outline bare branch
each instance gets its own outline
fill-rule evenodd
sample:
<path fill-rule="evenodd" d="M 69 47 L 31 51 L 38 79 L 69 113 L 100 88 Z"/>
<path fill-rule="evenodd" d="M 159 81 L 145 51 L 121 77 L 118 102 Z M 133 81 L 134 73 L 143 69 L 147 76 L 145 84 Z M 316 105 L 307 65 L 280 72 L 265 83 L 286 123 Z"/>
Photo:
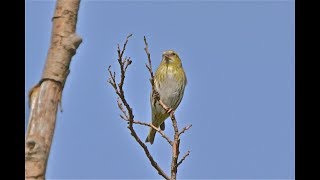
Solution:
<path fill-rule="evenodd" d="M 120 81 L 117 85 L 115 78 L 115 72 L 112 73 L 109 66 L 108 70 L 110 76 L 108 82 L 112 85 L 115 90 L 117 95 L 118 95 L 118 106 L 121 111 L 124 115 L 120 115 L 121 118 L 129 122 L 128 124 L 129 124 L 127 128 L 130 130 L 131 134 L 143 149 L 151 164 L 158 172 L 158 174 L 168 180 L 171 178 L 164 172 L 153 158 L 150 153 L 146 145 L 141 140 L 136 133 L 133 127 L 133 124 L 140 124 L 152 127 L 150 124 L 134 121 L 134 117 L 132 109 L 126 100 L 123 88 L 125 78 L 125 74 L 128 67 L 132 62 L 130 58 L 131 57 L 127 58 L 127 57 L 123 58 L 123 55 L 128 42 L 128 39 L 133 35 L 132 34 L 128 35 L 121 51 L 120 47 L 118 43 L 117 49 L 118 57 L 118 62 L 120 66 Z M 170 141 L 164 134 L 162 131 L 162 133 L 163 137 Z"/>
<path fill-rule="evenodd" d="M 137 124 L 146 126 L 150 127 L 154 129 L 161 134 L 162 137 L 167 140 L 168 144 L 169 143 L 172 147 L 173 143 L 167 135 L 160 129 L 156 127 L 151 123 L 147 123 L 135 120 L 134 119 L 133 124 Z M 127 121 L 129 121 L 129 120 L 122 118 L 123 119 Z"/>
<path fill-rule="evenodd" d="M 187 152 L 178 163 L 177 166 L 178 166 L 185 160 L 188 155 L 189 157 L 190 151 L 187 151 Z"/>
<path fill-rule="evenodd" d="M 170 116 L 174 130 L 174 139 L 172 143 L 172 144 L 168 141 L 172 146 L 172 153 L 171 172 L 171 179 L 176 179 L 177 173 L 179 152 L 180 138 L 179 138 L 182 133 L 183 133 L 191 127 L 191 125 L 188 126 L 182 129 L 182 130 L 179 134 L 179 130 L 178 128 L 176 118 L 175 120 L 174 110 L 170 109 L 161 99 L 159 93 L 155 90 L 154 75 L 153 75 L 151 59 L 150 54 L 148 49 L 148 45 L 145 35 L 144 38 L 145 47 L 144 49 L 147 55 L 148 59 L 148 64 L 146 64 L 146 66 L 150 74 L 150 82 L 152 86 L 152 93 L 154 100 L 155 98 L 154 104 L 158 101 L 161 106 L 165 109 L 167 113 L 170 113 Z M 186 157 L 182 157 L 184 158 L 180 161 L 179 162 L 179 166 Z M 190 152 L 188 150 L 188 156 Z"/>
<path fill-rule="evenodd" d="M 147 123 L 135 120 L 132 109 L 125 98 L 125 94 L 123 88 L 125 78 L 125 74 L 129 66 L 132 62 L 130 57 L 123 57 L 128 41 L 132 34 L 127 36 L 127 38 L 121 50 L 119 43 L 117 47 L 118 59 L 117 58 L 120 68 L 120 79 L 117 84 L 116 78 L 116 74 L 110 70 L 111 66 L 110 65 L 108 69 L 109 75 L 108 83 L 110 83 L 113 88 L 118 96 L 117 102 L 118 106 L 122 113 L 120 116 L 122 119 L 128 122 L 127 128 L 129 129 L 131 134 L 143 149 L 151 164 L 157 171 L 159 175 L 166 179 L 176 179 L 178 166 L 183 162 L 190 153 L 189 150 L 178 163 L 180 139 L 180 135 L 190 128 L 193 125 L 185 126 L 179 133 L 177 122 L 174 114 L 174 110 L 171 109 L 163 103 L 158 92 L 155 89 L 154 75 L 152 70 L 152 66 L 151 57 L 148 49 L 148 45 L 145 35 L 144 38 L 145 47 L 144 49 L 147 55 L 148 59 L 148 63 L 146 63 L 146 67 L 150 74 L 150 81 L 152 88 L 152 95 L 155 100 L 154 103 L 158 101 L 161 106 L 165 109 L 167 113 L 170 113 L 170 116 L 174 130 L 174 139 L 173 141 L 159 128 L 155 126 L 151 123 Z M 132 124 L 144 125 L 152 128 L 156 130 L 172 147 L 171 178 L 164 172 L 153 158 L 148 149 L 146 145 L 138 136 Z"/>
<path fill-rule="evenodd" d="M 148 45 L 145 35 L 144 38 L 145 47 L 144 49 L 147 55 L 148 60 L 148 64 L 146 64 L 146 66 L 150 74 L 150 82 L 152 87 L 152 91 L 153 93 L 155 92 L 154 83 L 154 76 L 152 68 L 152 65 L 151 56 L 148 49 Z M 158 101 L 160 99 L 159 97 Z"/>
<path fill-rule="evenodd" d="M 164 104 L 160 98 L 159 96 L 159 104 L 167 111 L 171 110 L 170 109 L 169 107 Z"/>
<path fill-rule="evenodd" d="M 118 97 L 117 101 L 119 109 L 121 110 L 124 115 L 125 118 L 122 118 L 122 115 L 119 116 L 123 119 L 124 119 L 128 120 L 129 116 L 128 118 L 127 112 L 123 109 L 123 105 L 119 97 Z"/>
<path fill-rule="evenodd" d="M 110 77 L 108 79 L 108 83 L 110 83 L 115 90 L 117 93 L 118 91 L 118 89 L 116 85 L 115 74 L 115 72 L 112 73 L 110 69 L 111 69 L 111 65 L 109 65 L 108 70 Z"/>
<path fill-rule="evenodd" d="M 158 174 L 165 178 L 165 179 L 170 180 L 170 176 L 169 178 L 166 174 L 160 167 L 153 158 L 150 153 L 147 147 L 140 139 L 137 135 L 134 129 L 133 128 L 132 123 L 131 125 L 129 124 L 128 128 L 130 129 L 131 133 L 131 134 L 143 149 L 144 150 L 146 155 L 149 159 L 151 164 L 158 172 Z"/>
<path fill-rule="evenodd" d="M 122 118 L 122 119 L 127 121 L 126 117 L 125 117 L 121 114 L 120 113 L 120 118 Z"/>
<path fill-rule="evenodd" d="M 171 171 L 171 177 L 172 179 L 176 179 L 178 164 L 177 166 L 177 162 L 179 155 L 179 144 L 180 146 L 179 132 L 176 119 L 175 118 L 174 112 L 173 110 L 170 114 L 170 117 L 172 121 L 172 123 L 174 130 L 174 141 L 172 150 L 172 154 Z"/>
<path fill-rule="evenodd" d="M 159 132 L 163 138 L 165 138 L 170 145 L 173 146 L 173 142 L 167 137 L 161 129 L 156 127 L 151 123 L 150 122 L 150 126 L 154 129 L 158 131 L 156 132 Z"/>
<path fill-rule="evenodd" d="M 183 128 L 179 134 L 179 136 L 185 132 L 187 130 L 192 127 L 192 124 L 189 125 Z"/>
<path fill-rule="evenodd" d="M 129 39 L 132 35 L 133 34 L 129 34 L 126 39 L 125 44 L 124 42 L 123 48 L 121 54 L 120 58 L 121 56 L 122 58 L 124 51 L 125 53 L 125 49 L 127 45 Z"/>
<path fill-rule="evenodd" d="M 126 73 L 127 68 L 132 62 L 130 58 L 131 57 L 127 58 L 124 60 L 128 62 L 125 64 L 124 70 Z"/>

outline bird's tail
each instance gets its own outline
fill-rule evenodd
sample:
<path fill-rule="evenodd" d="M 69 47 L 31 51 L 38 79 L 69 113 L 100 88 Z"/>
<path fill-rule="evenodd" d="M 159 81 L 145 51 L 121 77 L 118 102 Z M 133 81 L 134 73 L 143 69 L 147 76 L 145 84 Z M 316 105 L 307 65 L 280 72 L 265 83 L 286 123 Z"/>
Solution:
<path fill-rule="evenodd" d="M 150 144 L 153 144 L 156 133 L 156 130 L 152 128 L 151 127 L 148 135 L 145 141 L 146 142 L 150 142 Z"/>

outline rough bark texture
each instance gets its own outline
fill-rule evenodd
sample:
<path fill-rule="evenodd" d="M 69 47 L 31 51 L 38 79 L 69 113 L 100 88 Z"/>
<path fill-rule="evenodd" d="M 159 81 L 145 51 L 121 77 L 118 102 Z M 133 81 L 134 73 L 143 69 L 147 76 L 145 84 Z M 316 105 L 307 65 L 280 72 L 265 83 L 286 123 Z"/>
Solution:
<path fill-rule="evenodd" d="M 40 82 L 30 90 L 29 97 L 30 112 L 29 121 L 25 144 L 25 179 L 31 180 L 38 179 L 45 179 L 46 166 L 50 150 L 55 127 L 57 110 L 60 102 L 63 88 L 67 77 L 69 73 L 69 67 L 71 60 L 82 40 L 80 37 L 75 34 L 77 20 L 77 16 L 79 8 L 80 0 L 57 0 L 55 11 L 54 15 L 52 19 L 53 23 L 50 48 L 49 48 L 45 67 Z"/>
<path fill-rule="evenodd" d="M 171 172 L 171 179 L 175 180 L 177 176 L 178 160 L 179 155 L 180 153 L 179 149 L 180 143 L 179 132 L 176 119 L 175 120 L 175 116 L 172 112 L 170 115 L 173 125 L 174 131 L 174 139 L 172 149 L 172 155 Z"/>

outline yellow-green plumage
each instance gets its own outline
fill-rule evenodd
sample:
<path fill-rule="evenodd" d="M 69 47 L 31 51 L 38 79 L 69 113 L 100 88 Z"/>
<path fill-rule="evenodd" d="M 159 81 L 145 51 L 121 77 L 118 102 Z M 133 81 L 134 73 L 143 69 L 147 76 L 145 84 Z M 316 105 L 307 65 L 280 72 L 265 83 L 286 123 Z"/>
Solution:
<path fill-rule="evenodd" d="M 185 73 L 183 69 L 181 61 L 177 53 L 172 50 L 167 50 L 169 51 L 164 51 L 162 56 L 162 60 L 155 74 L 154 78 L 155 86 L 155 90 L 158 92 L 163 103 L 173 110 L 176 110 L 180 103 L 183 97 L 184 91 L 187 81 Z M 164 122 L 169 116 L 169 115 L 163 107 L 158 102 L 154 103 L 154 99 L 151 92 L 150 100 L 152 113 L 152 124 L 157 127 L 160 127 L 163 131 L 165 127 Z M 146 142 L 153 144 L 156 132 L 153 128 L 150 128 L 149 134 L 147 138 L 146 137 Z"/>

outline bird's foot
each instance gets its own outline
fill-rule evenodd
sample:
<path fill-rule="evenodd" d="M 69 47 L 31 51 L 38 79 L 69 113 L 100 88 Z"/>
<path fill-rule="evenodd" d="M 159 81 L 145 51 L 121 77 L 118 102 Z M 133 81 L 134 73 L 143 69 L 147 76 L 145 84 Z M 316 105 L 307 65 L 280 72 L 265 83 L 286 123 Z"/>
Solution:
<path fill-rule="evenodd" d="M 165 112 L 169 114 L 173 112 L 175 111 L 171 108 L 170 108 L 163 103 L 162 100 L 159 100 L 160 105 L 164 108 Z"/>
<path fill-rule="evenodd" d="M 160 96 L 158 92 L 157 91 L 153 91 L 153 97 L 156 101 L 153 102 L 156 103 L 154 102 L 159 101 L 160 105 L 165 109 L 165 112 L 171 115 L 175 114 L 174 113 L 174 110 L 171 108 L 170 108 L 164 104 L 160 98 Z"/>
<path fill-rule="evenodd" d="M 160 100 L 160 96 L 158 92 L 156 90 L 154 91 L 153 92 L 153 98 L 158 101 Z"/>
<path fill-rule="evenodd" d="M 174 114 L 174 110 L 171 108 L 167 108 L 166 111 L 166 113 L 170 114 Z"/>
<path fill-rule="evenodd" d="M 160 95 L 159 94 L 155 89 L 152 94 L 153 98 L 153 103 L 154 107 L 156 103 L 158 101 L 160 101 Z"/>

